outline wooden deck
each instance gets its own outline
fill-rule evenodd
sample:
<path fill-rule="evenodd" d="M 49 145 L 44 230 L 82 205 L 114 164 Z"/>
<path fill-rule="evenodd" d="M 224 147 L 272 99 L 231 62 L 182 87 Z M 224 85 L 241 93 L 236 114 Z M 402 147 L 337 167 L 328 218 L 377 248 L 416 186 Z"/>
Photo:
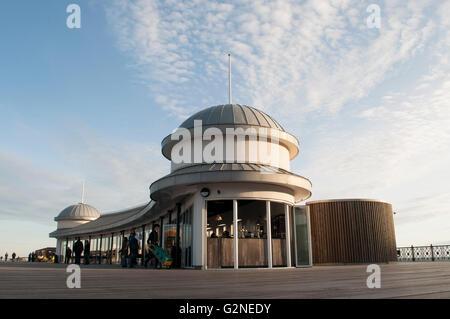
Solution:
<path fill-rule="evenodd" d="M 245 270 L 224 270 L 218 271 L 180 270 L 123 269 L 118 266 L 82 266 L 81 275 L 81 289 L 67 289 L 65 265 L 16 263 L 0 263 L 0 298 L 450 298 L 450 262 L 430 262 L 426 263 L 401 263 L 381 264 L 381 289 L 368 289 L 366 285 L 367 274 L 365 265 L 322 266 L 301 269 Z"/>

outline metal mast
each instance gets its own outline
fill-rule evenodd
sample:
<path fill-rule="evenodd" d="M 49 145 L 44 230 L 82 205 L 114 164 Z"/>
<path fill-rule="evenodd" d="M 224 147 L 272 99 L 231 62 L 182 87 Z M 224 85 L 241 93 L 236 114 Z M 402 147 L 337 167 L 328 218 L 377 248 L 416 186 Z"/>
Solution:
<path fill-rule="evenodd" d="M 83 180 L 82 185 L 82 192 L 81 203 L 84 204 L 85 190 L 85 183 Z"/>
<path fill-rule="evenodd" d="M 229 94 L 229 104 L 232 104 L 232 99 L 231 82 L 231 54 L 228 54 L 229 59 L 229 63 L 228 78 Z"/>

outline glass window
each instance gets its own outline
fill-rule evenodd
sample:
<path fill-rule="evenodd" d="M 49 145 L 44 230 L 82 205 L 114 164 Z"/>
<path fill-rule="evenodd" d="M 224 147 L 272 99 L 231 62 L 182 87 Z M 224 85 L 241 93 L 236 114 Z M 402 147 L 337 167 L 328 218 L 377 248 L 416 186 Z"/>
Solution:
<path fill-rule="evenodd" d="M 150 224 L 148 225 L 146 225 L 145 232 L 145 240 L 147 241 L 149 237 L 151 232 L 152 232 L 152 225 Z"/>
<path fill-rule="evenodd" d="M 91 258 L 94 259 L 90 262 L 94 261 L 95 263 L 95 259 L 98 258 L 98 238 L 96 237 L 91 239 Z"/>
<path fill-rule="evenodd" d="M 233 200 L 216 200 L 216 201 L 207 201 L 207 226 L 206 230 L 207 244 L 207 268 L 229 268 L 234 266 L 233 217 Z"/>
<path fill-rule="evenodd" d="M 310 256 L 310 247 L 309 236 L 308 227 L 309 229 L 308 221 L 307 206 L 302 206 L 300 207 L 295 207 L 295 215 L 296 235 L 295 233 L 296 238 L 297 260 L 297 266 L 307 265 L 311 265 Z"/>
<path fill-rule="evenodd" d="M 293 206 L 289 206 L 289 211 L 290 239 L 291 259 L 291 266 L 295 266 L 296 262 L 296 235 L 295 214 L 295 210 Z"/>
<path fill-rule="evenodd" d="M 171 254 L 172 246 L 176 245 L 175 244 L 176 234 L 176 224 L 164 224 L 163 227 L 163 246 L 166 251 L 169 255 Z"/>
<path fill-rule="evenodd" d="M 239 238 L 238 245 L 239 255 L 238 259 L 239 263 L 239 267 L 267 267 L 268 265 L 267 251 L 266 212 L 266 201 L 248 200 L 238 200 L 238 222 Z"/>
<path fill-rule="evenodd" d="M 271 216 L 271 224 L 272 246 L 272 261 L 273 267 L 287 266 L 286 251 L 286 232 L 285 209 L 285 204 L 274 202 L 270 202 Z"/>
<path fill-rule="evenodd" d="M 193 210 L 192 206 L 185 211 L 183 213 L 181 217 L 180 234 L 180 238 L 181 244 L 180 242 L 182 256 L 181 259 L 183 267 L 192 267 L 192 218 Z"/>
<path fill-rule="evenodd" d="M 111 263 L 116 263 L 117 249 L 117 234 L 113 234 L 112 237 L 112 244 L 111 259 Z"/>
<path fill-rule="evenodd" d="M 119 233 L 115 234 L 115 236 L 116 242 L 115 263 L 120 263 L 120 259 L 121 241 L 122 235 Z"/>

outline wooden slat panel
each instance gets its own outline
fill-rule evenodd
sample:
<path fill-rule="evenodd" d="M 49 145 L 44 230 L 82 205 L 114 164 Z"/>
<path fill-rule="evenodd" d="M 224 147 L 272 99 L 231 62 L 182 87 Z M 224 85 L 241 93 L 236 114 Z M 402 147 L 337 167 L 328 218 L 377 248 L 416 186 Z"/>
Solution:
<path fill-rule="evenodd" d="M 249 238 L 239 239 L 238 250 L 239 248 L 239 267 L 263 267 L 268 265 L 267 257 L 267 249 L 266 245 L 267 239 Z"/>
<path fill-rule="evenodd" d="M 221 267 L 233 267 L 234 265 L 234 239 L 232 238 L 219 238 L 221 242 L 221 259 L 220 264 L 221 262 Z"/>
<path fill-rule="evenodd" d="M 277 238 L 278 239 L 272 239 L 272 251 L 273 257 L 272 261 L 273 263 L 273 267 L 287 266 L 286 265 L 287 263 L 286 258 L 286 240 Z"/>
<path fill-rule="evenodd" d="M 207 267 L 210 268 L 219 268 L 219 238 L 207 238 Z"/>

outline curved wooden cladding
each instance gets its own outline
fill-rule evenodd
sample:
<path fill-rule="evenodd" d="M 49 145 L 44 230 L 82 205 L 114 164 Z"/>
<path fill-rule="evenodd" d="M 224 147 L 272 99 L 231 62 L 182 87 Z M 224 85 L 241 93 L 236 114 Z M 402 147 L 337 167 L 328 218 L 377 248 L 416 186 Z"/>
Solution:
<path fill-rule="evenodd" d="M 311 237 L 313 264 L 338 263 L 369 263 L 397 261 L 395 233 L 392 207 L 389 203 L 374 201 L 332 201 L 307 204 L 310 210 L 310 217 Z"/>

